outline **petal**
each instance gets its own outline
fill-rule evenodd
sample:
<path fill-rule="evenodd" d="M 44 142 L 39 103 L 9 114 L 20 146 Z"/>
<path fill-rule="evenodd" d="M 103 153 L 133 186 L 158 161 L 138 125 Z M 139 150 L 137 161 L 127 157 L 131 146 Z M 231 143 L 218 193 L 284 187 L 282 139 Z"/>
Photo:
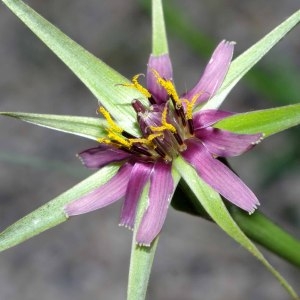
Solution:
<path fill-rule="evenodd" d="M 228 200 L 242 209 L 251 213 L 256 209 L 259 204 L 258 200 L 252 191 L 242 182 L 240 178 L 221 162 L 213 157 L 202 144 L 191 140 L 186 141 L 188 148 L 182 155 L 186 161 L 190 163 L 195 169 L 200 177 L 215 190 Z"/>
<path fill-rule="evenodd" d="M 166 80 L 172 80 L 172 76 L 173 74 L 172 70 L 172 66 L 170 58 L 168 54 L 163 54 L 165 55 L 156 56 L 152 55 L 151 54 L 148 62 L 147 73 L 147 88 L 154 98 L 157 104 L 161 104 L 167 101 L 169 97 L 167 93 L 164 88 L 160 86 L 157 82 L 157 80 L 153 73 L 153 70 L 157 71 L 161 77 L 165 79 Z"/>
<path fill-rule="evenodd" d="M 209 109 L 205 110 L 201 110 L 193 114 L 193 118 L 194 130 L 196 130 L 204 128 L 210 126 L 219 121 L 227 117 L 234 115 L 234 113 L 220 110 L 212 109 Z"/>
<path fill-rule="evenodd" d="M 137 204 L 142 192 L 144 187 L 148 180 L 150 176 L 151 171 L 153 167 L 152 163 L 136 163 L 132 169 L 125 196 L 125 201 L 124 201 L 121 213 L 120 225 L 133 229 L 135 219 Z"/>
<path fill-rule="evenodd" d="M 174 190 L 174 185 L 171 170 L 172 165 L 166 163 L 162 161 L 157 161 L 151 174 L 150 180 L 149 201 L 148 206 L 143 216 L 137 232 L 136 241 L 139 245 L 145 245 L 149 246 L 151 243 L 160 232 L 166 217 L 168 209 Z"/>
<path fill-rule="evenodd" d="M 234 47 L 235 42 L 230 42 L 223 40 L 217 47 L 214 52 L 210 60 L 207 65 L 203 74 L 199 81 L 194 88 L 184 95 L 183 97 L 191 101 L 194 95 L 199 94 L 200 95 L 196 103 L 196 105 L 208 100 L 213 97 L 221 85 L 229 68 L 233 53 Z"/>
<path fill-rule="evenodd" d="M 263 135 L 259 134 L 238 134 L 215 128 L 210 127 L 195 131 L 195 136 L 200 139 L 210 153 L 217 156 L 226 157 L 237 156 L 249 150 L 261 141 Z"/>
<path fill-rule="evenodd" d="M 132 170 L 132 165 L 128 163 L 121 167 L 116 175 L 106 183 L 93 191 L 82 197 L 67 205 L 65 209 L 67 215 L 70 216 L 78 215 L 93 211 L 104 207 L 122 198 L 125 194 L 131 170 Z"/>
<path fill-rule="evenodd" d="M 84 165 L 88 168 L 100 168 L 110 163 L 120 161 L 130 157 L 132 155 L 128 153 L 119 149 L 110 147 L 106 145 L 100 145 L 100 146 L 93 148 L 88 149 L 78 154 L 79 157 Z"/>

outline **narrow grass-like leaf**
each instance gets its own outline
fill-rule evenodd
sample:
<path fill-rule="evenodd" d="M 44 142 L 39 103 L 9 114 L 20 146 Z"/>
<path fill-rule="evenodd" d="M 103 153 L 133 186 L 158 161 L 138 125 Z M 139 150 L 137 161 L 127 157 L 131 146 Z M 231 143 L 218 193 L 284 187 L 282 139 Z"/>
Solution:
<path fill-rule="evenodd" d="M 164 1 L 163 5 L 164 9 L 164 17 L 168 33 L 173 33 L 173 35 L 180 38 L 184 42 L 185 46 L 189 46 L 193 50 L 199 55 L 209 57 L 213 50 L 213 48 L 216 44 L 213 40 L 213 38 L 207 36 L 200 31 L 199 28 L 193 27 L 190 19 L 184 16 L 182 9 L 178 8 L 174 2 Z M 149 14 L 151 10 L 151 4 L 149 0 L 139 0 L 140 5 L 144 8 L 147 13 Z"/>
<path fill-rule="evenodd" d="M 300 124 L 300 104 L 295 104 L 281 107 L 250 112 L 237 114 L 230 117 L 226 118 L 219 122 L 214 125 L 215 127 L 227 130 L 238 133 L 254 134 L 255 133 L 264 133 L 265 137 L 269 136 L 292 127 Z"/>
<path fill-rule="evenodd" d="M 162 4 L 162 0 L 153 0 L 152 3 L 152 54 L 156 56 L 162 55 L 168 53 L 168 45 L 165 26 L 163 11 Z"/>
<path fill-rule="evenodd" d="M 141 94 L 134 89 L 125 87 L 117 84 L 130 83 L 127 79 L 90 53 L 63 33 L 57 28 L 20 0 L 2 0 L 11 10 L 17 16 L 61 59 L 87 87 L 96 97 L 100 102 L 125 129 L 130 132 L 135 134 L 139 133 L 134 125 L 136 119 L 134 111 L 131 107 L 130 103 L 135 98 L 144 98 Z"/>
<path fill-rule="evenodd" d="M 152 265 L 159 237 L 154 240 L 150 246 L 151 247 L 140 246 L 136 244 L 136 236 L 138 225 L 141 221 L 146 208 L 148 204 L 148 191 L 150 187 L 146 186 L 141 197 L 137 213 L 136 222 L 133 238 L 132 244 L 130 265 L 129 272 L 128 286 L 127 295 L 127 300 L 144 300 L 146 296 L 147 288 Z M 173 170 L 172 175 L 176 187 L 180 179 L 180 176 L 176 170 Z"/>
<path fill-rule="evenodd" d="M 106 134 L 105 130 L 106 122 L 104 119 L 87 117 L 73 116 L 60 115 L 38 114 L 33 113 L 13 112 L 0 112 L 0 115 L 12 117 L 26 122 L 56 130 L 76 135 L 95 140 L 102 137 Z"/>
<path fill-rule="evenodd" d="M 225 99 L 228 94 L 237 83 L 258 61 L 266 54 L 292 29 L 300 22 L 300 9 L 269 33 L 263 38 L 247 50 L 232 62 L 227 75 L 223 83 L 216 96 L 214 97 L 204 105 L 204 108 L 216 108 L 220 106 Z"/>
<path fill-rule="evenodd" d="M 211 217 L 224 231 L 263 263 L 264 266 L 274 275 L 287 291 L 293 299 L 299 299 L 295 291 L 273 266 L 269 263 L 258 249 L 247 237 L 241 230 L 232 218 L 226 208 L 219 194 L 201 180 L 195 170 L 180 157 L 178 157 L 174 163 L 176 168 L 185 181 L 186 181 L 193 192 L 207 212 Z"/>
<path fill-rule="evenodd" d="M 148 201 L 149 183 L 144 189 L 141 197 L 139 203 L 136 219 L 136 224 L 133 236 L 132 242 L 130 263 L 129 272 L 127 294 L 127 300 L 141 300 L 145 299 L 153 261 L 157 246 L 159 237 L 154 240 L 150 247 L 140 246 L 136 244 L 136 236 L 138 225 L 141 222 L 143 214 L 147 206 Z"/>
<path fill-rule="evenodd" d="M 66 216 L 63 209 L 65 205 L 85 194 L 108 181 L 116 172 L 119 166 L 107 166 L 86 179 L 62 194 L 29 214 L 16 222 L 0 233 L 0 251 L 3 251 L 21 243 L 36 235 L 61 223 L 67 220 Z"/>

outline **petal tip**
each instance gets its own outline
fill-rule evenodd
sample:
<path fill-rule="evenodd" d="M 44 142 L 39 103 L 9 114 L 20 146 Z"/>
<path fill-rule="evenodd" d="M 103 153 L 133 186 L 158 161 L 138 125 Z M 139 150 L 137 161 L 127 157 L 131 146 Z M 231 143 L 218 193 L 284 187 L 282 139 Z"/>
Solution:
<path fill-rule="evenodd" d="M 131 231 L 135 230 L 134 229 L 132 225 L 124 222 L 125 223 L 119 223 L 118 225 L 119 227 L 123 227 Z"/>
<path fill-rule="evenodd" d="M 150 247 L 151 245 L 151 243 L 146 242 L 142 242 L 136 241 L 136 245 L 139 247 Z"/>
<path fill-rule="evenodd" d="M 260 207 L 260 203 L 258 202 L 254 204 L 251 210 L 248 210 L 248 214 L 251 215 L 256 211 L 256 208 L 257 210 L 259 205 Z"/>

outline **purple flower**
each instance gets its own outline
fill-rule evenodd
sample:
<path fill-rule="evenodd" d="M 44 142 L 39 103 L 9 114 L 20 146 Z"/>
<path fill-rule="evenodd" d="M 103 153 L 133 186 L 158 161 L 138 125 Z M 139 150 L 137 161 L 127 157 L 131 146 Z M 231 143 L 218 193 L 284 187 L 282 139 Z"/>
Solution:
<path fill-rule="evenodd" d="M 240 155 L 251 148 L 261 140 L 262 134 L 245 135 L 233 133 L 212 127 L 217 122 L 233 113 L 212 109 L 194 112 L 196 107 L 201 105 L 215 95 L 222 83 L 230 65 L 234 47 L 234 42 L 222 41 L 215 50 L 201 78 L 194 88 L 179 97 L 172 81 L 172 65 L 168 55 L 150 56 L 147 72 L 147 88 L 142 87 L 138 81 L 138 75 L 133 78 L 132 82 L 129 86 L 137 89 L 147 97 L 150 103 L 149 107 L 144 106 L 138 99 L 133 99 L 132 106 L 137 115 L 137 121 L 141 134 L 140 138 L 133 136 L 119 127 L 104 108 L 100 106 L 99 111 L 107 121 L 107 137 L 99 139 L 100 145 L 95 148 L 89 149 L 78 154 L 84 165 L 89 168 L 100 168 L 112 163 L 121 163 L 121 167 L 114 177 L 105 184 L 70 204 L 65 208 L 68 216 L 78 215 L 104 207 L 124 197 L 120 224 L 130 228 L 134 227 L 137 205 L 144 187 L 149 182 L 148 204 L 137 231 L 136 242 L 141 245 L 149 245 L 159 233 L 163 225 L 172 196 L 176 187 L 172 177 L 172 161 L 180 155 L 194 167 L 200 177 L 209 185 L 233 204 L 250 213 L 254 211 L 259 204 L 258 200 L 251 190 L 243 183 L 239 177 L 220 161 L 217 157 L 228 157 Z"/>

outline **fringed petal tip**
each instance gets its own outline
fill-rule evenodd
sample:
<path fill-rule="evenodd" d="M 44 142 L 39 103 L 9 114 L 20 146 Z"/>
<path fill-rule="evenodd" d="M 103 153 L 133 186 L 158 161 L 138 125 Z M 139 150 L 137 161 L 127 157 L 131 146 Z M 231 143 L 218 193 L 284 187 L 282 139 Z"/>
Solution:
<path fill-rule="evenodd" d="M 248 210 L 248 214 L 251 215 L 256 211 L 256 208 L 257 210 L 260 205 L 260 203 L 258 202 L 254 204 L 253 203 L 253 208 L 250 210 Z"/>
<path fill-rule="evenodd" d="M 130 224 L 123 223 L 119 223 L 118 225 L 119 227 L 123 227 L 131 231 L 135 230 L 134 229 L 134 227 Z"/>
<path fill-rule="evenodd" d="M 265 137 L 265 133 L 260 133 L 255 135 L 259 136 L 258 137 L 256 141 L 252 142 L 253 147 L 254 146 L 257 145 L 262 142 L 262 141 Z"/>
<path fill-rule="evenodd" d="M 139 247 L 150 247 L 151 245 L 151 243 L 148 243 L 136 241 L 136 245 Z"/>

